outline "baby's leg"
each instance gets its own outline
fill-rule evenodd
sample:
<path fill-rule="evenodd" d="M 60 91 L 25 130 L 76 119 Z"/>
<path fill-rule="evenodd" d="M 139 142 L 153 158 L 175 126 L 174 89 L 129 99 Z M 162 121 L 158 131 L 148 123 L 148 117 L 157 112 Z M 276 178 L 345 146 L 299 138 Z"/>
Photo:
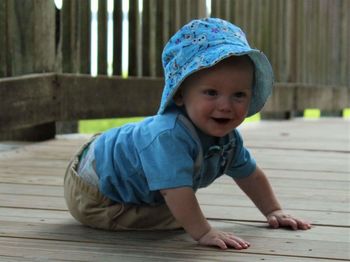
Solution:
<path fill-rule="evenodd" d="M 138 206 L 115 203 L 101 194 L 97 186 L 93 185 L 84 180 L 77 173 L 79 165 L 79 160 L 82 153 L 89 143 L 88 141 L 78 152 L 69 165 L 67 169 L 64 181 L 64 193 L 67 205 L 70 212 L 74 218 L 83 224 L 95 228 L 110 230 L 164 230 L 181 228 L 171 213 L 166 204 L 155 206 Z"/>
<path fill-rule="evenodd" d="M 123 205 L 123 211 L 116 214 L 113 220 L 113 230 L 167 230 L 178 229 L 182 228 L 171 213 L 169 209 L 165 203 L 160 205 L 154 206 L 144 205 L 140 206 L 134 205 Z"/>
<path fill-rule="evenodd" d="M 180 228 L 180 226 L 175 219 L 166 205 L 166 204 L 155 206 L 145 206 L 127 205 L 118 203 L 114 203 L 100 193 L 97 187 L 89 185 L 78 176 L 74 168 L 74 163 L 72 163 L 65 177 L 65 197 L 68 208 L 73 217 L 80 222 L 85 225 L 95 228 L 110 230 L 167 230 Z"/>
<path fill-rule="evenodd" d="M 123 205 L 115 204 L 100 193 L 97 186 L 91 185 L 83 180 L 77 173 L 79 162 L 79 157 L 81 152 L 78 152 L 68 166 L 64 180 L 64 194 L 68 209 L 74 218 L 83 224 L 95 228 L 106 229 L 110 229 L 112 225 L 111 218 L 123 210 Z"/>

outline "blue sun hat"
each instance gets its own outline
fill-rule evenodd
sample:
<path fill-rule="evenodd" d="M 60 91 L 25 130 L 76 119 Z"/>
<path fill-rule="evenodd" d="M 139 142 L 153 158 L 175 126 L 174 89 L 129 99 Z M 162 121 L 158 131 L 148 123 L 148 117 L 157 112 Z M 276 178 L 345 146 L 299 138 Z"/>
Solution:
<path fill-rule="evenodd" d="M 162 60 L 165 77 L 165 84 L 158 114 L 164 113 L 167 108 L 174 103 L 173 97 L 186 77 L 201 69 L 211 67 L 227 57 L 234 56 L 248 55 L 255 65 L 255 81 L 252 88 L 252 97 L 247 117 L 260 111 L 264 105 L 272 91 L 273 81 L 273 73 L 272 68 L 266 56 L 259 50 L 251 48 L 243 31 L 238 27 L 227 21 L 217 18 L 205 18 L 192 21 L 184 26 L 169 40 L 164 49 L 162 55 Z"/>

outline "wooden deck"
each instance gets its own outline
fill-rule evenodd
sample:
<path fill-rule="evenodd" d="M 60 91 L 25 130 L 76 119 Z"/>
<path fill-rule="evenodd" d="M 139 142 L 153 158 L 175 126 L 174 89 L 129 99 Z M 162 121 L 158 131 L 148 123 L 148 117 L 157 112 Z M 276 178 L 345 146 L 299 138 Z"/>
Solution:
<path fill-rule="evenodd" d="M 281 122 L 267 121 L 242 126 L 242 133 L 260 165 L 267 173 L 283 206 L 290 212 L 313 222 L 314 228 L 308 231 L 276 230 L 268 228 L 262 215 L 228 178 L 222 178 L 211 186 L 198 192 L 198 197 L 204 212 L 213 226 L 232 231 L 251 242 L 251 247 L 243 251 L 230 250 L 224 251 L 213 248 L 198 246 L 184 231 L 162 232 L 128 232 L 118 233 L 95 230 L 79 225 L 68 213 L 64 202 L 62 185 L 64 170 L 71 155 L 86 138 L 81 136 L 58 136 L 55 140 L 39 143 L 25 144 L 9 144 L 0 146 L 0 261 L 246 261 L 350 261 L 350 121 L 339 119 L 324 119 L 313 121 L 294 120 Z"/>

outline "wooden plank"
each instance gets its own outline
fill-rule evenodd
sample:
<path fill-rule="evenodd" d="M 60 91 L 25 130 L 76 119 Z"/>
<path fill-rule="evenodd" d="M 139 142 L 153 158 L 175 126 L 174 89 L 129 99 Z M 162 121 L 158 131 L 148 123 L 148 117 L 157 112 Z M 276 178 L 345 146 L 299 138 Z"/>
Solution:
<path fill-rule="evenodd" d="M 327 87 L 323 86 L 298 86 L 296 92 L 297 92 L 296 109 L 299 110 L 303 110 L 306 108 L 318 108 L 322 110 L 327 110 L 332 111 L 341 110 L 350 106 L 350 88 L 340 88 L 328 86 Z"/>
<path fill-rule="evenodd" d="M 7 1 L 0 1 L 0 18 L 1 16 L 0 23 L 0 32 L 2 32 L 0 35 L 0 77 L 4 77 L 8 76 L 8 71 L 7 66 L 8 68 L 8 63 L 7 58 L 8 54 L 7 49 L 8 51 L 7 42 L 7 38 L 8 34 L 7 27 Z"/>
<path fill-rule="evenodd" d="M 197 195 L 202 209 L 205 215 L 210 219 L 214 219 L 238 221 L 244 221 L 265 222 L 266 220 L 256 207 L 248 201 L 247 196 L 241 197 L 234 196 L 230 198 L 226 196 L 218 197 L 218 194 L 207 194 L 218 201 L 210 201 L 204 192 Z M 62 196 L 57 197 L 53 196 L 21 195 L 0 194 L 0 207 L 5 208 L 26 209 L 29 215 L 34 210 L 42 210 L 46 212 L 57 211 L 67 211 L 65 202 Z M 280 198 L 283 205 L 288 212 L 294 215 L 310 221 L 315 225 L 323 225 L 341 227 L 350 227 L 349 219 L 350 220 L 349 213 L 344 213 L 344 207 L 341 211 L 334 209 L 320 210 L 316 207 L 313 209 L 308 208 L 311 204 L 312 206 L 315 201 L 308 203 L 309 205 L 298 207 L 296 204 L 294 207 L 287 204 L 288 202 Z M 331 205 L 337 205 L 334 201 Z M 225 201 L 220 201 L 223 199 L 228 199 Z M 329 205 L 329 201 L 324 203 Z"/>
<path fill-rule="evenodd" d="M 233 253 L 219 252 L 215 250 L 200 250 L 200 255 L 194 250 L 187 249 L 182 252 L 179 250 L 161 250 L 156 252 L 148 249 L 146 250 L 138 248 L 134 249 L 125 247 L 121 248 L 112 244 L 69 242 L 41 240 L 31 240 L 19 238 L 1 238 L 0 243 L 2 247 L 0 251 L 0 257 L 7 261 L 33 261 L 33 259 L 42 260 L 78 261 L 97 261 L 103 257 L 103 261 L 129 261 L 131 262 L 156 261 L 229 261 L 238 260 L 243 262 L 262 261 L 281 261 L 290 262 L 295 261 L 295 257 L 272 255 L 241 253 L 237 252 Z M 297 257 L 298 261 L 303 262 L 320 262 L 335 261 L 313 258 L 307 258 Z"/>
<path fill-rule="evenodd" d="M 333 151 L 346 152 L 350 152 L 350 138 L 348 135 L 350 131 L 350 126 L 348 121 L 337 118 L 326 118 L 328 119 L 316 120 L 311 120 L 295 119 L 282 122 L 274 121 L 262 121 L 258 123 L 245 123 L 239 128 L 246 144 L 250 148 L 258 147 L 279 148 L 289 150 L 295 149 L 306 150 Z M 257 133 L 257 129 L 259 129 L 259 133 Z M 332 133 L 332 137 L 328 135 Z M 319 143 L 321 139 L 323 143 Z"/>
<path fill-rule="evenodd" d="M 139 16 L 138 0 L 130 0 L 129 3 L 129 11 L 128 15 L 129 27 L 129 53 L 128 76 L 135 76 L 137 75 L 138 57 L 139 55 L 136 50 L 138 51 L 137 46 L 141 44 L 140 39 L 138 39 L 140 27 L 139 22 L 138 16 Z"/>
<path fill-rule="evenodd" d="M 79 72 L 85 74 L 90 74 L 91 46 L 90 40 L 91 38 L 91 13 L 90 4 L 91 6 L 90 0 L 79 1 L 78 19 L 79 23 L 78 25 L 79 35 Z"/>
<path fill-rule="evenodd" d="M 163 78 L 134 78 L 124 79 L 116 77 L 105 77 L 101 76 L 96 78 L 90 76 L 63 74 L 43 74 L 14 78 L 0 79 L 0 99 L 3 101 L 0 106 L 1 111 L 7 113 L 0 116 L 0 127 L 2 131 L 33 126 L 59 120 L 64 121 L 69 120 L 146 115 L 152 115 L 156 113 L 159 103 L 163 86 Z M 346 107 L 350 102 L 350 90 L 345 88 L 331 87 L 324 88 L 309 85 L 289 84 L 282 83 L 275 86 L 274 93 L 262 112 L 282 112 L 294 109 L 301 110 L 305 108 L 314 107 L 329 110 L 340 110 Z M 105 103 L 94 103 L 99 99 Z M 141 100 L 142 97 L 147 97 L 147 100 Z M 315 96 L 321 98 L 316 100 Z"/>
<path fill-rule="evenodd" d="M 149 76 L 155 77 L 156 75 L 156 68 L 157 63 L 160 58 L 157 54 L 157 25 L 157 19 L 158 19 L 157 15 L 157 11 L 159 8 L 156 2 L 156 0 L 148 0 L 147 3 L 149 6 L 149 18 L 148 16 L 149 21 L 148 36 L 143 40 L 149 42 L 149 56 L 148 65 L 150 72 Z"/>
<path fill-rule="evenodd" d="M 145 232 L 120 232 L 116 233 L 96 230 L 78 226 L 74 222 L 72 225 L 60 223 L 60 224 L 25 223 L 8 221 L 3 221 L 0 225 L 0 236 L 4 237 L 41 239 L 52 240 L 87 243 L 112 244 L 120 250 L 127 249 L 134 252 L 138 250 L 145 254 L 149 250 L 157 250 L 157 252 L 168 252 L 175 251 L 179 252 L 180 257 L 189 253 L 193 255 L 208 251 L 208 255 L 220 255 L 219 260 L 237 253 L 248 254 L 250 253 L 257 254 L 287 256 L 307 258 L 348 259 L 349 229 L 343 228 L 315 227 L 309 231 L 272 230 L 267 228 L 265 224 L 257 223 L 252 223 L 222 222 L 212 221 L 213 226 L 219 229 L 234 232 L 251 243 L 251 247 L 247 250 L 237 251 L 230 249 L 225 252 L 213 252 L 212 248 L 198 246 L 188 235 L 181 231 L 152 232 L 152 234 L 145 234 Z M 196 259 L 200 258 L 196 255 Z"/>
<path fill-rule="evenodd" d="M 31 195 L 30 198 L 28 196 L 24 195 L 13 195 L 13 199 L 9 199 L 7 195 L 0 194 L 0 206 L 3 207 L 29 208 L 32 209 L 41 209 L 56 210 L 61 211 L 66 210 L 66 205 L 65 201 L 62 196 L 58 197 L 52 196 L 37 196 Z"/>
<path fill-rule="evenodd" d="M 122 1 L 120 0 L 114 0 L 113 22 L 113 75 L 119 75 L 119 77 L 122 73 Z"/>
<path fill-rule="evenodd" d="M 258 163 L 261 163 L 261 168 L 280 169 L 286 169 L 298 171 L 304 170 L 305 171 L 318 171 L 338 173 L 338 172 L 345 173 L 349 173 L 349 158 L 350 158 L 349 154 L 329 152 L 325 153 L 316 151 L 305 151 L 301 155 L 299 151 L 288 151 L 276 149 L 253 149 L 251 150 L 256 159 Z M 308 162 L 305 162 L 305 159 L 308 159 Z"/>
<path fill-rule="evenodd" d="M 34 25 L 33 32 L 34 36 L 33 40 L 33 57 L 31 57 L 33 65 L 33 71 L 27 73 L 34 73 L 51 72 L 55 71 L 56 48 L 55 37 L 55 30 L 52 29 L 55 28 L 55 4 L 51 1 L 40 0 L 38 1 L 34 1 L 34 6 L 33 10 L 34 16 Z M 24 45 L 22 41 L 22 47 L 28 44 L 28 40 L 22 39 L 25 43 Z M 22 4 L 17 3 L 17 10 Z M 24 20 L 27 26 L 28 21 Z M 26 10 L 24 12 L 30 12 L 32 11 Z M 20 72 L 20 74 L 24 74 L 24 72 Z M 24 53 L 21 53 L 22 56 Z"/>
<path fill-rule="evenodd" d="M 0 142 L 0 150 L 1 154 L 2 152 L 14 150 L 22 147 L 22 146 L 30 144 L 32 142 L 18 141 L 6 141 L 4 142 Z"/>
<path fill-rule="evenodd" d="M 282 112 L 291 111 L 294 109 L 294 102 L 296 98 L 295 89 L 294 85 L 288 84 L 275 84 L 273 90 L 273 92 L 271 96 L 266 103 L 266 104 L 262 110 L 263 113 L 274 112 L 274 113 L 278 112 Z"/>
<path fill-rule="evenodd" d="M 168 28 L 169 24 L 165 24 L 166 18 L 163 12 L 163 4 L 167 4 L 160 0 L 151 0 L 144 2 L 142 19 L 143 23 L 142 30 L 142 47 L 143 61 L 142 65 L 143 71 L 143 75 L 154 77 L 159 77 L 163 75 L 163 70 L 161 60 L 161 56 L 164 45 L 163 27 Z"/>
<path fill-rule="evenodd" d="M 99 0 L 98 3 L 98 74 L 102 75 L 106 75 L 107 73 L 107 27 L 108 19 L 107 4 L 107 0 Z"/>
<path fill-rule="evenodd" d="M 50 186 L 51 185 L 30 185 L 20 184 L 20 181 L 17 181 L 17 183 L 6 183 L 1 180 L 0 187 L 0 194 L 3 195 L 9 195 L 32 196 L 40 196 L 59 197 L 63 197 L 64 194 L 62 184 Z"/>
<path fill-rule="evenodd" d="M 305 179 L 305 185 L 296 178 L 291 178 L 287 179 L 271 177 L 268 171 L 268 175 L 277 195 L 280 197 L 282 202 L 288 201 L 297 206 L 295 203 L 306 199 L 310 199 L 309 203 L 315 208 L 318 206 L 314 204 L 322 201 L 339 203 L 339 205 L 333 206 L 330 204 L 325 206 L 319 203 L 319 210 L 327 210 L 330 208 L 338 208 L 342 206 L 346 209 L 350 209 L 348 204 L 350 196 L 347 194 L 350 187 L 350 181 L 316 180 Z M 60 183 L 54 184 L 39 184 L 22 182 L 20 177 L 26 177 L 31 174 L 19 173 L 15 170 L 7 175 L 12 174 L 13 183 L 6 183 L 3 179 L 7 174 L 1 167 L 2 178 L 0 185 L 0 194 L 36 196 L 54 196 L 58 197 L 63 196 L 62 181 L 59 177 L 63 177 L 63 173 L 55 172 L 51 174 L 48 173 L 47 178 L 53 178 L 57 177 Z M 216 181 L 214 185 L 204 189 L 199 189 L 199 194 L 204 195 L 212 195 L 221 194 L 226 196 L 235 198 L 233 204 L 242 200 L 245 205 L 252 203 L 242 192 L 229 177 L 224 176 Z M 284 172 L 277 172 L 282 175 Z"/>
<path fill-rule="evenodd" d="M 317 225 L 337 225 L 350 226 L 349 198 L 346 190 L 333 191 L 323 190 L 322 187 L 308 190 L 293 185 L 289 186 L 295 188 L 294 192 L 286 192 L 285 188 L 278 186 L 271 180 L 273 185 L 280 200 L 285 209 L 302 217 L 308 219 Z M 266 221 L 252 202 L 234 185 L 225 184 L 214 184 L 209 188 L 200 190 L 197 194 L 198 199 L 205 213 L 209 218 L 248 221 Z M 16 185 L 0 184 L 0 206 L 10 208 L 42 209 L 45 210 L 66 211 L 66 207 L 63 198 L 63 192 L 62 188 L 53 186 L 32 184 L 28 185 Z M 305 190 L 309 193 L 298 194 L 299 190 Z M 323 197 L 320 191 L 324 192 Z M 306 203 L 305 199 L 310 199 Z M 60 184 L 64 184 L 62 180 Z"/>
<path fill-rule="evenodd" d="M 165 39 L 164 32 L 162 28 L 164 25 L 166 21 L 166 17 L 164 16 L 163 9 L 163 0 L 156 0 L 155 4 L 152 9 L 155 9 L 155 6 L 157 6 L 155 14 L 155 29 L 156 27 L 155 34 L 155 48 L 154 52 L 155 58 L 154 57 L 155 62 L 154 75 L 156 77 L 163 77 L 163 73 L 162 56 L 163 49 L 166 43 L 165 44 L 164 39 L 166 42 L 170 39 Z"/>
<path fill-rule="evenodd" d="M 142 75 L 145 76 L 150 76 L 151 74 L 150 63 L 151 59 L 150 48 L 150 19 L 150 9 L 152 8 L 150 5 L 150 1 L 146 1 L 144 5 L 143 4 L 142 23 Z"/>
<path fill-rule="evenodd" d="M 80 223 L 74 220 L 70 214 L 67 210 L 60 211 L 58 210 L 36 209 L 23 208 L 19 208 L 9 207 L 11 208 L 4 207 L 0 207 L 0 221 L 6 221 L 34 223 L 59 224 L 67 224 L 74 225 L 72 224 L 80 225 Z"/>
<path fill-rule="evenodd" d="M 345 213 L 350 213 L 349 197 L 347 196 L 348 190 L 342 190 L 342 194 L 338 198 L 338 200 L 334 199 L 337 197 L 330 197 L 324 196 L 314 197 L 311 193 L 311 198 L 303 198 L 298 195 L 294 198 L 289 195 L 280 194 L 276 193 L 278 196 L 280 201 L 285 209 L 290 211 L 295 210 L 311 210 L 328 212 Z M 207 191 L 203 190 L 202 194 L 198 194 L 198 198 L 200 203 L 206 205 L 220 206 L 221 205 L 227 208 L 238 206 L 242 207 L 249 206 L 254 207 L 250 200 L 248 199 L 246 195 L 240 194 L 231 194 L 230 191 L 226 192 L 218 193 L 211 193 Z M 272 185 L 274 188 L 278 188 L 273 182 Z M 238 193 L 237 188 L 232 187 L 231 191 L 235 189 Z M 347 216 L 350 220 L 350 215 L 344 215 Z M 295 190 L 294 194 L 297 194 L 297 190 Z M 299 190 L 304 190 L 304 188 L 300 188 Z M 348 183 L 347 189 L 350 188 Z M 305 199 L 309 199 L 309 201 L 305 201 Z M 317 192 L 316 190 L 310 192 Z"/>
<path fill-rule="evenodd" d="M 8 65 L 8 76 L 14 76 L 24 74 L 46 72 L 50 72 L 54 71 L 55 65 L 55 29 L 55 10 L 53 1 L 37 0 L 39 1 L 7 1 L 7 24 L 8 28 L 7 43 L 7 47 L 6 51 L 9 59 L 11 60 L 11 64 Z M 21 27 L 24 23 L 27 27 Z"/>
<path fill-rule="evenodd" d="M 6 66 L 7 76 L 13 76 L 33 73 L 50 72 L 54 71 L 55 67 L 56 50 L 55 41 L 55 11 L 54 2 L 42 0 L 36 1 L 6 1 L 6 33 L 7 31 L 5 52 L 6 54 Z M 29 108 L 23 109 L 20 104 L 22 100 L 14 105 L 20 108 L 20 112 L 24 111 L 29 120 L 23 120 L 18 127 L 22 127 L 26 126 L 28 122 L 32 122 L 33 118 L 39 120 L 39 123 L 35 123 L 36 121 L 32 124 L 33 128 L 27 128 L 11 132 L 0 131 L 0 140 L 8 139 L 25 140 L 36 140 L 52 138 L 55 132 L 55 126 L 53 122 L 47 124 L 47 120 L 52 116 L 45 117 L 43 114 L 31 115 L 37 112 Z M 40 107 L 48 102 L 46 101 L 37 101 Z M 4 94 L 1 89 L 0 96 L 2 102 Z M 8 126 L 1 123 L 0 130 Z M 10 111 L 5 114 L 13 114 Z M 17 117 L 16 112 L 12 116 Z M 14 129 L 10 127 L 7 131 Z M 39 134 L 44 137 L 38 137 Z M 11 122 L 14 123 L 13 117 Z M 1 109 L 2 112 L 6 112 Z"/>
<path fill-rule="evenodd" d="M 266 222 L 266 218 L 258 211 L 256 207 L 241 206 L 239 205 L 230 207 L 205 204 L 201 204 L 201 208 L 205 216 L 210 219 L 215 220 L 221 220 L 253 222 Z M 345 227 L 347 228 L 350 226 L 349 219 L 349 215 L 342 212 L 332 212 L 313 210 L 289 209 L 285 211 L 297 217 L 304 219 L 311 222 L 315 226 Z"/>
<path fill-rule="evenodd" d="M 53 83 L 56 79 L 55 74 L 45 74 L 43 75 L 34 75 L 23 77 L 19 77 L 0 79 L 0 112 L 7 112 L 0 115 L 0 132 L 42 124 L 56 120 L 55 104 L 56 94 L 53 88 Z"/>
<path fill-rule="evenodd" d="M 345 11 L 350 9 L 350 2 L 346 0 L 342 1 L 341 13 L 341 17 L 342 41 L 342 45 L 341 57 L 349 57 L 350 55 L 350 48 L 348 44 L 350 39 L 350 17 L 349 12 Z M 343 59 L 341 62 L 341 74 L 343 77 L 343 81 L 341 82 L 348 86 L 350 82 L 350 63 L 348 59 Z"/>
<path fill-rule="evenodd" d="M 59 44 L 59 48 L 57 56 L 59 65 L 57 67 L 58 72 L 73 73 L 77 72 L 77 68 L 76 63 L 77 57 L 73 55 L 76 49 L 76 42 L 77 32 L 75 31 L 76 25 L 74 19 L 76 18 L 76 14 L 75 9 L 76 11 L 77 2 L 73 1 L 65 0 L 62 3 L 62 8 L 60 12 L 60 19 L 58 24 L 60 31 L 60 36 L 58 46 Z"/>
<path fill-rule="evenodd" d="M 89 76 L 59 75 L 58 79 L 62 94 L 66 99 L 61 103 L 60 107 L 59 120 L 66 120 L 117 117 L 138 116 L 152 115 L 156 113 L 160 100 L 163 84 L 163 79 L 143 78 L 132 78 L 124 79 L 116 77 L 105 77 L 101 76 L 97 78 L 93 78 Z M 104 101 L 104 103 L 96 103 L 96 101 Z"/>
<path fill-rule="evenodd" d="M 79 2 L 81 1 L 70 1 L 64 0 L 62 8 L 60 12 L 60 22 L 57 26 L 60 32 L 59 43 L 59 52 L 57 56 L 58 64 L 57 72 L 78 73 L 90 73 L 90 51 L 91 47 L 90 43 L 91 31 L 90 21 L 91 17 L 90 4 L 90 0 Z"/>
<path fill-rule="evenodd" d="M 349 196 L 346 194 L 350 187 L 350 181 L 319 180 L 313 179 L 298 180 L 298 178 L 283 178 L 284 171 L 278 171 L 279 177 L 270 176 L 270 172 L 268 169 L 266 172 L 275 188 L 276 193 L 283 196 L 287 200 L 294 202 L 312 198 L 311 202 L 317 203 L 322 201 L 339 203 L 339 206 L 323 206 L 319 203 L 320 210 L 327 210 L 330 208 L 339 208 L 343 203 L 345 208 L 349 208 L 347 204 Z M 38 195 L 63 196 L 62 191 L 54 186 L 62 186 L 65 167 L 55 170 L 52 175 L 47 171 L 49 167 L 43 169 L 40 167 L 25 168 L 18 170 L 10 165 L 4 168 L 2 163 L 1 169 L 2 177 L 0 185 L 0 194 L 16 194 L 24 195 L 28 194 Z M 223 176 L 215 182 L 215 186 L 203 189 L 199 192 L 205 192 L 209 194 L 216 194 L 221 193 L 227 196 L 234 196 L 240 199 L 242 193 L 229 176 Z M 39 177 L 44 177 L 48 180 L 56 181 L 56 184 L 50 183 L 31 183 L 25 182 L 30 178 L 36 175 Z M 13 178 L 11 183 L 5 181 L 7 177 Z M 298 192 L 303 188 L 304 192 Z M 7 168 L 12 171 L 6 171 Z M 23 176 L 23 182 L 20 180 Z M 27 168 L 27 173 L 24 172 Z"/>
<path fill-rule="evenodd" d="M 199 261 L 225 261 L 233 258 L 245 261 L 250 261 L 273 258 L 277 261 L 290 261 L 345 260 L 349 257 L 350 211 L 348 190 L 350 178 L 346 163 L 350 153 L 346 151 L 329 149 L 327 152 L 320 149 L 309 150 L 310 144 L 306 143 L 302 148 L 278 148 L 278 141 L 270 143 L 272 148 L 257 144 L 252 151 L 266 171 L 284 207 L 295 215 L 312 221 L 315 227 L 309 231 L 272 230 L 267 228 L 265 219 L 229 177 L 222 177 L 209 188 L 199 190 L 197 194 L 204 213 L 216 228 L 232 231 L 251 242 L 252 247 L 244 251 L 229 250 L 225 252 L 218 252 L 214 249 L 198 246 L 183 231 L 165 232 L 129 232 L 117 233 L 95 230 L 80 226 L 67 212 L 63 197 L 62 183 L 64 170 L 70 156 L 88 137 L 79 137 L 74 140 L 68 136 L 63 136 L 58 139 L 26 146 L 0 154 L 0 241 L 9 238 L 13 241 L 1 246 L 0 259 L 9 257 L 15 251 L 14 259 L 35 259 L 52 254 L 54 260 L 57 250 L 65 249 L 66 244 L 70 246 L 65 254 L 69 254 L 68 260 L 84 260 L 87 250 L 92 251 L 91 259 L 102 256 L 112 260 L 117 256 L 132 260 L 142 257 L 143 261 L 158 259 L 158 254 L 166 255 L 169 260 L 180 261 Z M 316 121 L 314 125 L 305 125 L 303 121 L 276 122 L 267 128 L 264 121 L 253 127 L 244 127 L 241 132 L 255 139 L 261 135 L 265 140 L 273 140 L 276 135 L 287 130 L 295 137 L 295 141 L 303 139 L 307 133 L 315 129 L 323 129 L 316 137 L 325 143 L 330 143 L 322 137 L 327 137 L 329 133 L 347 127 L 347 122 L 339 119 L 333 123 L 326 121 Z M 346 131 L 335 133 L 335 140 L 346 137 Z M 12 179 L 12 183 L 6 183 L 6 179 Z M 91 249 L 88 245 L 92 245 L 99 249 Z"/>

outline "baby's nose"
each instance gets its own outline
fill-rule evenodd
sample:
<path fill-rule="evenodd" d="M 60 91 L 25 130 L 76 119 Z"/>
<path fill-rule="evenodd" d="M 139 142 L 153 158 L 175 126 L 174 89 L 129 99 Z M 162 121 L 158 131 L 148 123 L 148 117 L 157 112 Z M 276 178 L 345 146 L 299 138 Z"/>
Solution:
<path fill-rule="evenodd" d="M 231 111 L 232 109 L 232 99 L 228 97 L 221 97 L 218 101 L 217 106 L 218 110 L 223 111 Z"/>

